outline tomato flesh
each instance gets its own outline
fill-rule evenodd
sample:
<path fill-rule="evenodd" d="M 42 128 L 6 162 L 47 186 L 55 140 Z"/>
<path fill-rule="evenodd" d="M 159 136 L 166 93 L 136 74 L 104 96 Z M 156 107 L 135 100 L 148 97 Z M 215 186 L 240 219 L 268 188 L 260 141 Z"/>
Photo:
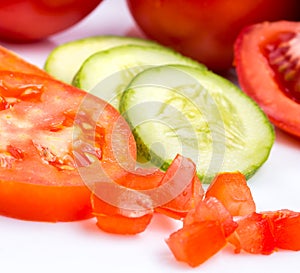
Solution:
<path fill-rule="evenodd" d="M 1 141 L 0 146 L 0 213 L 12 217 L 29 220 L 50 221 L 71 221 L 92 217 L 92 210 L 90 200 L 90 190 L 87 186 L 88 178 L 81 175 L 80 170 L 88 167 L 93 161 L 102 163 L 109 162 L 121 169 L 120 162 L 124 162 L 125 168 L 131 168 L 131 160 L 135 158 L 135 143 L 129 127 L 125 121 L 114 108 L 103 101 L 80 90 L 49 78 L 14 72 L 2 72 L 0 74 L 0 95 L 4 106 L 0 112 Z M 112 143 L 113 137 L 119 138 L 116 142 Z"/>
<path fill-rule="evenodd" d="M 232 215 L 230 213 L 223 205 L 219 200 L 214 197 L 207 197 L 203 200 L 199 201 L 194 209 L 190 210 L 186 217 L 184 219 L 184 225 L 189 225 L 196 222 L 209 221 L 219 221 L 224 231 L 225 237 L 228 237 L 237 227 L 237 223 L 233 219 Z"/>
<path fill-rule="evenodd" d="M 203 221 L 201 222 L 197 222 L 190 225 L 186 225 L 181 229 L 171 234 L 166 241 L 173 254 L 178 261 L 182 261 L 188 263 L 190 266 L 195 267 L 203 263 L 208 259 L 214 255 L 223 248 L 226 244 L 226 240 L 221 226 L 218 221 Z"/>
<path fill-rule="evenodd" d="M 214 197 L 221 201 L 223 205 L 227 208 L 231 215 L 238 216 L 247 215 L 255 211 L 256 207 L 250 190 L 248 186 L 244 175 L 238 172 L 232 173 L 221 173 L 216 176 L 209 187 L 206 192 L 206 197 Z"/>
<path fill-rule="evenodd" d="M 235 61 L 239 84 L 244 91 L 257 102 L 267 115 L 272 123 L 279 128 L 295 136 L 300 137 L 300 122 L 298 118 L 300 114 L 299 93 L 299 44 L 300 22 L 277 21 L 272 23 L 266 22 L 249 26 L 244 29 L 239 35 L 235 43 Z"/>

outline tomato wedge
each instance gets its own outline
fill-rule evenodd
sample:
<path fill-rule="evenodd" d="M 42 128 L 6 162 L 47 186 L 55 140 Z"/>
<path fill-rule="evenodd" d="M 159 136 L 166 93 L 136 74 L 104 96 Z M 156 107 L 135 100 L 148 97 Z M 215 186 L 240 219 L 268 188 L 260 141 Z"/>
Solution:
<path fill-rule="evenodd" d="M 92 217 L 92 211 L 90 199 L 90 190 L 86 185 L 88 177 L 83 177 L 80 171 L 97 162 L 105 167 L 107 162 L 116 169 L 132 168 L 136 152 L 134 139 L 126 122 L 113 107 L 101 100 L 76 88 L 46 77 L 42 77 L 15 72 L 2 72 L 0 74 L 0 96 L 1 100 L 0 119 L 0 214 L 12 217 L 29 220 L 50 221 L 71 221 Z"/>
<path fill-rule="evenodd" d="M 300 137 L 300 60 L 300 22 L 277 21 L 272 23 L 266 22 L 249 26 L 244 29 L 239 35 L 235 43 L 235 62 L 239 83 L 242 89 L 258 103 L 269 117 L 270 121 L 279 128 L 295 136 Z"/>
<path fill-rule="evenodd" d="M 50 75 L 43 70 L 32 64 L 26 61 L 11 51 L 7 49 L 4 47 L 0 46 L 0 70 L 12 71 L 16 71 L 24 73 L 37 75 L 45 77 L 51 77 Z"/>

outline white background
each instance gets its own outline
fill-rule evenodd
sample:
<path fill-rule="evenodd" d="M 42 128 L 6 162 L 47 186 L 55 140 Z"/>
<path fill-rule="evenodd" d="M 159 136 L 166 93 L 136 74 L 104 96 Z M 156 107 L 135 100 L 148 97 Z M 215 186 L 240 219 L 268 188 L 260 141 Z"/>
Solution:
<path fill-rule="evenodd" d="M 72 223 L 48 223 L 28 222 L 0 216 L 0 271 L 6 273 L 15 272 L 86 272 L 136 272 L 140 273 L 179 272 L 249 272 L 253 273 L 268 272 L 277 273 L 286 272 L 293 273 L 299 272 L 300 258 L 300 252 L 284 251 L 279 251 L 267 256 L 243 253 L 238 255 L 234 254 L 232 248 L 228 246 L 204 264 L 196 268 L 191 268 L 186 265 L 175 261 L 164 240 L 179 227 L 179 223 L 162 216 L 155 216 L 151 224 L 145 232 L 136 236 L 118 236 L 105 233 L 101 231 L 96 227 L 94 219 Z M 300 157 L 300 142 L 280 131 L 276 131 L 276 141 L 268 161 L 249 182 L 258 210 L 275 210 L 285 208 L 300 211 L 300 171 L 299 167 Z M 32 44 L 16 44 L 0 43 L 4 46 L 14 51 L 30 62 L 42 67 L 48 54 L 55 46 L 64 42 L 88 36 L 105 34 L 128 35 L 140 35 L 129 13 L 123 0 L 106 0 L 88 17 L 75 26 L 50 38 L 45 41 Z"/>

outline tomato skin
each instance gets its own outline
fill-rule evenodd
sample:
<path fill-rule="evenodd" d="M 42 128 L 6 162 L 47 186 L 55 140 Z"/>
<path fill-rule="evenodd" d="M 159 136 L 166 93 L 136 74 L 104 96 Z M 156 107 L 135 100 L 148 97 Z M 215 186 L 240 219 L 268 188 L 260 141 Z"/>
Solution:
<path fill-rule="evenodd" d="M 284 91 L 280 87 L 274 77 L 274 72 L 271 68 L 266 58 L 262 52 L 262 47 L 266 46 L 268 42 L 275 39 L 280 33 L 287 32 L 293 33 L 300 32 L 300 22 L 279 21 L 279 22 L 270 23 L 266 22 L 249 26 L 242 30 L 235 43 L 235 61 L 239 84 L 244 91 L 257 102 L 267 115 L 272 123 L 279 128 L 297 137 L 300 137 L 300 122 L 298 118 L 300 115 L 300 104 L 288 97 Z"/>
<path fill-rule="evenodd" d="M 210 69 L 220 71 L 228 68 L 232 66 L 233 54 L 233 44 L 235 39 L 242 27 L 250 24 L 268 20 L 273 21 L 285 19 L 286 20 L 294 20 L 299 19 L 299 2 L 296 0 L 280 1 L 264 0 L 249 0 L 245 1 L 225 0 L 162 0 L 158 1 L 148 0 L 127 0 L 129 9 L 135 20 L 139 26 L 147 36 L 165 45 L 171 46 L 180 52 L 193 58 L 207 65 Z"/>
<path fill-rule="evenodd" d="M 247 215 L 253 212 L 255 212 L 256 208 L 251 192 L 244 175 L 238 172 L 231 173 L 221 173 L 217 175 L 210 185 L 206 192 L 206 197 L 214 197 L 218 199 L 228 210 L 232 216 L 240 216 Z"/>
<path fill-rule="evenodd" d="M 5 0 L 0 2 L 0 38 L 7 40 L 21 42 L 26 42 L 38 40 L 45 38 L 53 34 L 63 30 L 73 25 L 81 20 L 91 12 L 103 0 L 91 0 L 87 1 L 77 0 L 62 0 L 58 1 L 54 0 Z"/>

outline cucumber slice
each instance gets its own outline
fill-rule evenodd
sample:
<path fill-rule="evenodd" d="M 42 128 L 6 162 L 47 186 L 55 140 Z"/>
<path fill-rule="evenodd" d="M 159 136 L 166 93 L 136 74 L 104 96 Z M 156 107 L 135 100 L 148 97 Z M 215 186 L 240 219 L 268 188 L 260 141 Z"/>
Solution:
<path fill-rule="evenodd" d="M 112 36 L 108 35 L 106 36 L 95 36 L 81 39 L 65 43 L 57 47 L 51 51 L 45 63 L 44 68 L 47 72 L 56 78 L 65 82 L 71 84 L 75 75 L 84 61 L 91 55 L 99 51 L 108 49 L 113 47 L 122 45 L 133 44 L 149 46 L 161 46 L 156 43 L 149 40 L 139 38 L 118 36 Z"/>
<path fill-rule="evenodd" d="M 137 142 L 138 151 L 140 155 L 165 170 L 177 153 L 184 155 L 192 159 L 197 164 L 197 173 L 203 183 L 210 183 L 216 174 L 220 172 L 227 172 L 240 171 L 249 179 L 267 159 L 274 141 L 274 130 L 268 119 L 256 103 L 247 96 L 235 85 L 229 81 L 207 70 L 202 70 L 192 67 L 175 65 L 149 68 L 138 74 L 123 93 L 120 105 L 120 111 L 131 126 Z"/>
<path fill-rule="evenodd" d="M 91 93 L 111 103 L 118 110 L 120 97 L 123 91 L 135 75 L 150 66 L 169 64 L 182 64 L 196 66 L 202 69 L 206 69 L 205 67 L 197 62 L 182 55 L 173 50 L 163 47 L 155 47 L 135 45 L 128 45 L 124 46 L 119 46 L 103 51 L 98 52 L 89 57 L 82 65 L 75 77 L 73 84 L 78 87 Z"/>

